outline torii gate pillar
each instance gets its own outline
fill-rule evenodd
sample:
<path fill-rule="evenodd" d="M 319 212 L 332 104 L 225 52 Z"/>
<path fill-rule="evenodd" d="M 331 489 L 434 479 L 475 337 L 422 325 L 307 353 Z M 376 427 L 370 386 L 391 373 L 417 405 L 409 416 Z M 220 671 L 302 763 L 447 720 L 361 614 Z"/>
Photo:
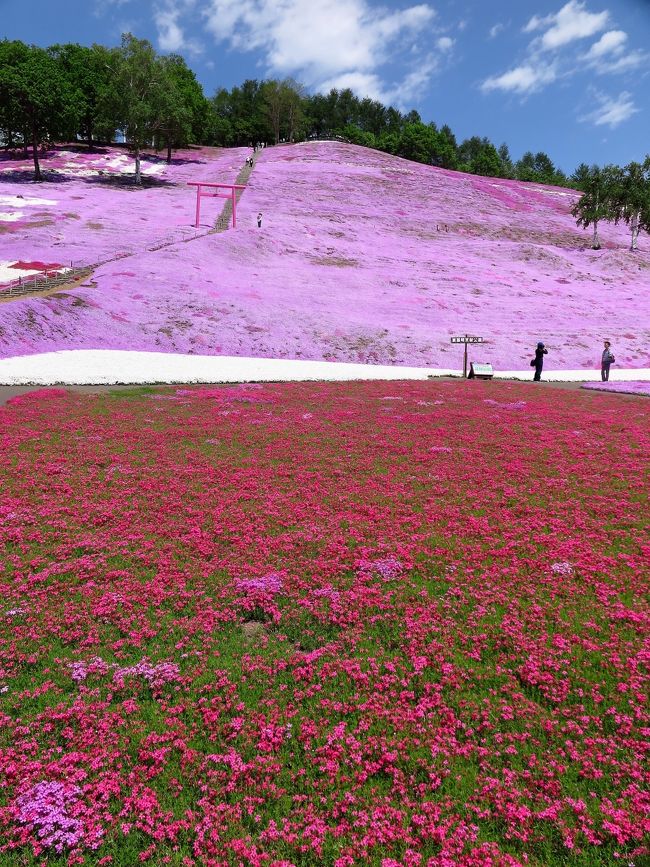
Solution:
<path fill-rule="evenodd" d="M 195 228 L 199 228 L 200 224 L 200 215 L 201 197 L 230 198 L 232 203 L 232 226 L 236 229 L 236 200 L 237 190 L 241 190 L 245 189 L 245 185 L 237 184 L 224 184 L 208 182 L 188 182 L 188 185 L 196 187 L 196 205 Z M 219 190 L 227 190 L 230 192 L 214 192 L 204 191 L 204 188 Z"/>

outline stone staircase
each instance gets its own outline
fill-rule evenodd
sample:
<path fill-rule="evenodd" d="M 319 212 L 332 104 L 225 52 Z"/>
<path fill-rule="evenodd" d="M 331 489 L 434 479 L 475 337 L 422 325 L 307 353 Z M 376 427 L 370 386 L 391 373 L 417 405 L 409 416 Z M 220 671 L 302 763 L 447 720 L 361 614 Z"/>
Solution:
<path fill-rule="evenodd" d="M 225 203 L 221 213 L 217 219 L 214 227 L 210 233 L 219 233 L 225 231 L 230 227 L 232 218 L 232 203 L 229 198 Z M 253 155 L 253 166 L 245 165 L 240 171 L 234 183 L 245 185 L 248 181 L 259 156 L 259 152 Z M 244 190 L 236 190 L 236 202 L 238 205 Z"/>

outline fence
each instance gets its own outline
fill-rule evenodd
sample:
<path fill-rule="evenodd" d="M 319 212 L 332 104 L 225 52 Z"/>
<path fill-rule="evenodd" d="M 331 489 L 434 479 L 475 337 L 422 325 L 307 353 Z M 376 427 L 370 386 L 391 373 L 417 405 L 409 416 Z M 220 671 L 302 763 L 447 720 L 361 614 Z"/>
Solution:
<path fill-rule="evenodd" d="M 8 297 L 13 298 L 42 292 L 65 285 L 86 277 L 92 273 L 94 266 L 86 266 L 81 268 L 71 268 L 62 273 L 58 273 L 52 276 L 38 274 L 23 278 L 6 286 L 0 287 L 0 301 Z"/>

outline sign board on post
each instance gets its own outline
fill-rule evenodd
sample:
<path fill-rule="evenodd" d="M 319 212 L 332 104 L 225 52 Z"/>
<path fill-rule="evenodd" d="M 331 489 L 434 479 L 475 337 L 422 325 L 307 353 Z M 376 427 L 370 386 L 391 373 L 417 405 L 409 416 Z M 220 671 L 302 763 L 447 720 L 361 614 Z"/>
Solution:
<path fill-rule="evenodd" d="M 483 342 L 483 338 L 478 336 L 472 336 L 465 334 L 467 335 L 452 337 L 451 340 L 452 345 L 460 343 L 465 345 L 464 346 L 463 378 L 467 378 L 467 346 L 469 343 L 478 344 Z"/>
<path fill-rule="evenodd" d="M 472 362 L 470 365 L 470 370 L 467 378 L 490 379 L 493 377 L 493 371 L 491 363 L 480 363 Z"/>

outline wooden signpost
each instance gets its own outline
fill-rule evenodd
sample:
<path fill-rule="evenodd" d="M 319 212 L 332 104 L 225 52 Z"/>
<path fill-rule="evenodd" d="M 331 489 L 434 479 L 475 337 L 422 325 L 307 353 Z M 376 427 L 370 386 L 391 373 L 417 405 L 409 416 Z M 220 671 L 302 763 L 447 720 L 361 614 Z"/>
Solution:
<path fill-rule="evenodd" d="M 466 335 L 462 336 L 456 336 L 451 338 L 451 343 L 456 344 L 460 343 L 464 345 L 463 377 L 467 378 L 468 361 L 467 348 L 468 344 L 474 344 L 483 343 L 483 337 Z"/>

